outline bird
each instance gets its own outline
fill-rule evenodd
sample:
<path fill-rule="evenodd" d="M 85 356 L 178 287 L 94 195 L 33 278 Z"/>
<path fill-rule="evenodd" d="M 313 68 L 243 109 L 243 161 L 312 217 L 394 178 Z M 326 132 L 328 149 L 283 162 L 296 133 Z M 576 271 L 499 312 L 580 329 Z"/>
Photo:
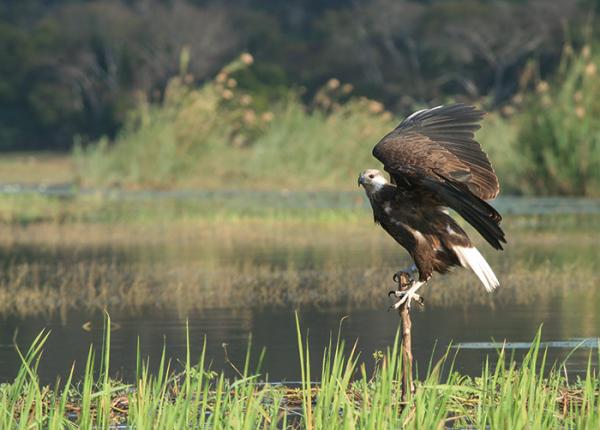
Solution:
<path fill-rule="evenodd" d="M 363 187 L 373 210 L 374 220 L 399 244 L 408 251 L 414 262 L 412 266 L 394 274 L 394 281 L 399 284 L 401 274 L 409 274 L 410 288 L 389 292 L 399 299 L 392 307 L 398 309 L 404 302 L 409 309 L 412 300 L 423 301 L 416 291 L 428 282 L 434 272 L 444 274 L 454 267 L 463 267 L 472 270 L 489 293 L 499 286 L 499 281 L 491 268 L 465 231 L 451 215 L 448 209 L 452 209 L 468 223 L 496 250 L 502 250 L 507 238 L 500 225 L 502 217 L 487 201 L 495 198 L 500 190 L 498 178 L 488 158 L 475 138 L 475 133 L 479 128 L 485 112 L 473 106 L 457 103 L 420 110 L 409 116 L 375 145 L 372 155 L 382 163 L 385 173 L 377 169 L 366 169 L 358 176 L 358 185 Z"/>

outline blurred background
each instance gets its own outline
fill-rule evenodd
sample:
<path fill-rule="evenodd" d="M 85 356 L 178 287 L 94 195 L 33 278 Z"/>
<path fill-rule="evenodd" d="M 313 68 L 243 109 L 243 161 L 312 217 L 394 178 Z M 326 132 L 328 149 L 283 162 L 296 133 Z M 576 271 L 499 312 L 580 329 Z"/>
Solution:
<path fill-rule="evenodd" d="M 206 188 L 271 187 L 275 179 L 281 188 L 349 188 L 357 171 L 371 164 L 369 147 L 405 115 L 421 107 L 456 101 L 476 103 L 491 113 L 479 138 L 493 159 L 506 192 L 513 194 L 592 195 L 600 194 L 599 103 L 597 2 L 569 0 L 545 1 L 442 1 L 346 0 L 277 2 L 267 0 L 227 1 L 182 0 L 6 1 L 0 7 L 0 150 L 14 153 L 3 158 L 15 162 L 15 153 L 26 151 L 43 165 L 19 171 L 17 164 L 4 167 L 1 180 L 7 181 L 66 182 L 96 186 L 173 187 L 188 185 Z M 36 150 L 52 155 L 51 160 L 36 155 Z"/>
<path fill-rule="evenodd" d="M 477 371 L 490 338 L 529 341 L 544 321 L 544 339 L 559 341 L 555 357 L 563 357 L 579 338 L 596 339 L 600 327 L 597 265 L 600 261 L 600 61 L 599 2 L 594 0 L 410 0 L 289 0 L 3 0 L 0 9 L 0 380 L 13 378 L 19 363 L 13 344 L 27 345 L 44 326 L 54 328 L 40 372 L 50 380 L 86 355 L 88 344 L 101 341 L 104 310 L 112 314 L 115 372 L 128 379 L 134 370 L 137 339 L 141 337 L 144 355 L 159 356 L 166 341 L 169 358 L 184 354 L 186 320 L 196 346 L 206 334 L 211 358 L 226 368 L 221 345 L 228 342 L 232 358 L 245 355 L 247 335 L 252 332 L 259 347 L 267 346 L 266 368 L 278 379 L 297 377 L 293 311 L 300 308 L 301 321 L 310 328 L 317 350 L 326 343 L 344 315 L 350 315 L 345 333 L 368 353 L 390 344 L 397 327 L 397 316 L 385 313 L 392 272 L 409 265 L 408 256 L 374 225 L 364 196 L 355 188 L 358 171 L 379 165 L 370 155 L 373 145 L 412 111 L 453 101 L 474 104 L 489 112 L 477 136 L 499 175 L 503 193 L 494 205 L 504 214 L 509 245 L 505 253 L 495 253 L 476 238 L 503 285 L 496 295 L 485 295 L 474 276 L 462 271 L 432 280 L 425 294 L 428 308 L 415 314 L 416 359 L 428 360 L 434 342 L 480 342 L 463 354 L 462 371 Z M 571 356 L 570 369 L 582 371 L 589 351 Z"/>

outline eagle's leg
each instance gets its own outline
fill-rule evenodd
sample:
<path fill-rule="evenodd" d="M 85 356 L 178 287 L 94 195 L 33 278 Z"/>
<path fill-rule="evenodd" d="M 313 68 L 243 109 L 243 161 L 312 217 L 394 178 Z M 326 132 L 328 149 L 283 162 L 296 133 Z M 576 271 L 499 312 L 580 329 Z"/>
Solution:
<path fill-rule="evenodd" d="M 408 277 L 412 280 L 416 279 L 414 275 L 418 274 L 418 270 L 417 265 L 413 263 L 411 266 L 405 269 L 399 271 L 394 274 L 393 277 L 394 282 L 398 283 L 399 285 L 401 278 L 404 274 L 410 276 Z"/>

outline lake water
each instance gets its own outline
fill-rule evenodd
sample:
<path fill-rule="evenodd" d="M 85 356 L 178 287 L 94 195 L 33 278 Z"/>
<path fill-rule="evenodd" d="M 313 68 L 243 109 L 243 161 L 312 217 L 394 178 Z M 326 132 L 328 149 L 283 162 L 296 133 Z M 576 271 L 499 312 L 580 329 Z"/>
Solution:
<path fill-rule="evenodd" d="M 0 283 L 0 382 L 13 379 L 20 363 L 14 342 L 25 349 L 42 329 L 51 330 L 38 371 L 46 383 L 66 374 L 74 361 L 80 376 L 90 344 L 101 350 L 105 307 L 113 320 L 111 361 L 114 375 L 131 381 L 135 373 L 138 338 L 143 356 L 157 364 L 164 349 L 177 368 L 177 360 L 185 357 L 187 324 L 193 356 L 199 353 L 205 337 L 208 355 L 215 369 L 231 370 L 225 359 L 223 343 L 232 362 L 242 365 L 250 333 L 252 337 L 254 363 L 262 347 L 267 348 L 263 368 L 270 380 L 297 380 L 299 376 L 295 315 L 297 309 L 303 333 L 308 333 L 315 369 L 319 369 L 319 355 L 340 327 L 344 340 L 356 343 L 366 363 L 372 363 L 371 353 L 391 346 L 398 327 L 398 315 L 388 311 L 391 273 L 410 264 L 405 252 L 374 225 L 364 204 L 351 195 L 336 202 L 338 208 L 358 209 L 357 219 L 316 222 L 303 216 L 299 220 L 275 219 L 264 223 L 257 219 L 103 224 L 82 222 L 60 224 L 43 222 L 35 224 L 1 226 L 0 255 L 4 271 Z M 504 221 L 510 245 L 500 254 L 482 244 L 481 248 L 503 284 L 499 292 L 487 296 L 474 276 L 462 270 L 445 277 L 437 276 L 422 290 L 427 304 L 423 310 L 413 309 L 413 350 L 418 366 L 424 370 L 433 354 L 436 358 L 452 344 L 457 352 L 456 369 L 468 374 L 477 374 L 487 354 L 494 360 L 496 351 L 505 340 L 518 358 L 543 323 L 542 338 L 552 360 L 563 360 L 578 346 L 565 365 L 571 373 L 585 372 L 590 353 L 595 364 L 600 333 L 600 284 L 596 270 L 600 260 L 600 204 L 596 201 L 555 199 L 503 200 L 497 205 L 508 214 Z M 320 195 L 297 198 L 316 210 L 323 208 Z M 276 194 L 256 198 L 262 206 L 279 202 Z M 246 202 L 220 198 L 239 210 Z M 188 200 L 197 196 L 177 195 Z"/>

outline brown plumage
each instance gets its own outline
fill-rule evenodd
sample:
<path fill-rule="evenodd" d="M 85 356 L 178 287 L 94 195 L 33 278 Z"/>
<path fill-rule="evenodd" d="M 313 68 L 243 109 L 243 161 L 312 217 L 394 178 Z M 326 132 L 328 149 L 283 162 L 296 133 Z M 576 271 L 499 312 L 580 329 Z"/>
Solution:
<path fill-rule="evenodd" d="M 499 284 L 492 270 L 472 244 L 466 233 L 446 212 L 447 207 L 456 211 L 470 224 L 496 249 L 502 249 L 505 237 L 500 225 L 501 215 L 483 199 L 493 199 L 499 192 L 498 180 L 488 158 L 474 138 L 474 133 L 485 113 L 475 108 L 460 103 L 416 112 L 403 121 L 398 127 L 384 137 L 373 149 L 373 155 L 384 164 L 384 168 L 390 175 L 392 182 L 388 181 L 382 173 L 376 170 L 366 170 L 359 178 L 359 184 L 363 185 L 372 206 L 375 219 L 392 237 L 410 253 L 419 272 L 419 280 L 423 282 L 428 280 L 433 271 L 445 273 L 453 266 L 470 267 L 489 291 Z"/>
<path fill-rule="evenodd" d="M 479 123 L 484 116 L 484 112 L 463 104 L 454 104 L 416 112 L 403 121 L 399 126 L 383 138 L 373 149 L 373 155 L 383 163 L 386 170 L 394 177 L 401 177 L 409 181 L 421 175 L 441 176 L 465 185 L 477 197 L 487 200 L 496 197 L 499 192 L 499 183 L 491 164 L 479 145 L 474 139 L 474 132 L 480 128 Z"/>

